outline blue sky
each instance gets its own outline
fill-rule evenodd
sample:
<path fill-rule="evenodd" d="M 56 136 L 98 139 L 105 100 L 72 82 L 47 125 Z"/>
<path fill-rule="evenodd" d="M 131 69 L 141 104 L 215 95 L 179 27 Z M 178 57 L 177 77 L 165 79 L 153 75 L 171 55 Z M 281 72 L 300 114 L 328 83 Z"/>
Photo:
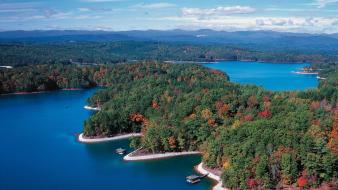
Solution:
<path fill-rule="evenodd" d="M 8 30 L 65 29 L 88 30 L 111 30 L 116 31 L 140 29 L 138 30 L 157 29 L 163 30 L 172 29 L 183 29 L 192 30 L 209 28 L 209 29 L 233 31 L 254 30 L 266 30 L 296 32 L 319 33 L 334 33 L 338 32 L 338 0 L 165 0 L 161 1 L 149 0 L 138 1 L 134 0 L 0 0 L 0 30 L 4 31 Z"/>

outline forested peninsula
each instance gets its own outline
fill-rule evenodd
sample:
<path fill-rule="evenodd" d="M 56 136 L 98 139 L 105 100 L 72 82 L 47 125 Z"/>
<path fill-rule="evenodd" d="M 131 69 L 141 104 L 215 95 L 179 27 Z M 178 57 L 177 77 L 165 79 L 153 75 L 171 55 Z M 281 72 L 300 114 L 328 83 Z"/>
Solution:
<path fill-rule="evenodd" d="M 18 91 L 34 91 L 67 88 L 87 88 L 95 86 L 106 86 L 98 91 L 87 101 L 91 106 L 100 106 L 102 110 L 90 116 L 84 125 L 84 135 L 93 138 L 112 136 L 124 133 L 141 132 L 144 136 L 132 139 L 131 146 L 135 148 L 143 147 L 147 153 L 190 151 L 202 151 L 204 165 L 210 168 L 221 170 L 223 183 L 227 188 L 254 189 L 267 189 L 287 187 L 295 187 L 308 188 L 312 187 L 335 188 L 336 179 L 338 148 L 338 112 L 337 107 L 338 93 L 337 84 L 338 76 L 335 63 L 314 65 L 326 79 L 321 82 L 317 89 L 292 92 L 271 92 L 255 86 L 234 84 L 229 81 L 229 77 L 224 73 L 195 64 L 175 64 L 145 61 L 131 64 L 101 65 L 48 64 L 23 66 L 12 69 L 0 68 L 0 94 Z"/>

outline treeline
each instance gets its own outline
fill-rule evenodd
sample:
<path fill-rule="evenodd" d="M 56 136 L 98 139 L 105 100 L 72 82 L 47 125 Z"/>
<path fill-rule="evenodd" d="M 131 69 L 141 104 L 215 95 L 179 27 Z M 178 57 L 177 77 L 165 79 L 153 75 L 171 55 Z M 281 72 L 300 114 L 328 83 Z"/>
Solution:
<path fill-rule="evenodd" d="M 337 57 L 331 57 L 323 55 L 308 54 L 304 54 L 297 52 L 290 51 L 286 52 L 274 51 L 273 50 L 264 52 L 252 50 L 245 48 L 222 45 L 202 45 L 194 44 L 174 43 L 154 42 L 123 41 L 119 42 L 85 42 L 51 43 L 33 43 L 29 44 L 19 43 L 0 44 L 0 65 L 18 65 L 41 64 L 57 64 L 61 63 L 65 64 L 69 63 L 78 64 L 109 64 L 129 62 L 136 60 L 155 60 L 166 61 L 170 60 L 179 61 L 198 61 L 203 62 L 207 61 L 228 60 L 232 61 L 236 60 L 276 62 L 326 62 L 333 59 L 337 59 Z"/>
<path fill-rule="evenodd" d="M 46 91 L 62 89 L 77 88 L 88 88 L 96 86 L 100 81 L 96 81 L 96 76 L 99 75 L 100 70 L 99 67 L 91 66 L 92 67 L 71 65 L 57 64 L 44 65 L 33 65 L 17 67 L 13 69 L 0 68 L 0 94 L 12 93 L 17 92 L 29 92 Z"/>
<path fill-rule="evenodd" d="M 271 92 L 254 86 L 240 85 L 230 83 L 227 76 L 217 71 L 206 69 L 201 66 L 188 64 L 137 63 L 121 65 L 112 69 L 115 74 L 110 76 L 109 81 L 113 81 L 111 87 L 99 91 L 89 99 L 89 104 L 102 106 L 102 110 L 89 118 L 85 123 L 84 131 L 85 135 L 94 137 L 111 136 L 120 133 L 137 132 L 141 131 L 144 135 L 141 139 L 137 138 L 133 139 L 131 144 L 134 148 L 141 147 L 150 152 L 167 152 L 176 151 L 199 150 L 203 152 L 203 160 L 207 167 L 223 170 L 222 179 L 226 187 L 236 189 L 266 189 L 296 187 L 304 188 L 317 187 L 334 189 L 336 184 L 336 175 L 338 160 L 337 107 L 337 73 L 335 69 L 328 71 L 328 79 L 322 82 L 317 90 L 302 92 Z"/>

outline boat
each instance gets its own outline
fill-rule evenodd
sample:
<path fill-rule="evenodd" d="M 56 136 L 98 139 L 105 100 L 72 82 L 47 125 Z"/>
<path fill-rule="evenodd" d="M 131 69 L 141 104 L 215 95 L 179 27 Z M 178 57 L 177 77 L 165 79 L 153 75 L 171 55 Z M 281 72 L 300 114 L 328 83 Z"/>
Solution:
<path fill-rule="evenodd" d="M 205 178 L 208 174 L 207 172 L 207 174 L 200 176 L 201 175 L 196 175 L 194 174 L 186 177 L 186 181 L 189 183 L 193 184 L 197 183 L 201 181 L 201 179 Z"/>
<path fill-rule="evenodd" d="M 124 155 L 126 153 L 126 149 L 121 148 L 117 148 L 119 149 L 116 149 L 116 153 L 122 155 Z"/>

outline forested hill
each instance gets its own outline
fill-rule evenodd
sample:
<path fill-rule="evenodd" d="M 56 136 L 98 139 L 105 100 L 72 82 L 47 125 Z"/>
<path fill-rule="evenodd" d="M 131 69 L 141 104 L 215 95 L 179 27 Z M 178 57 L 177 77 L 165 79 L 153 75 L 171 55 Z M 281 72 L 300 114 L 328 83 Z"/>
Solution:
<path fill-rule="evenodd" d="M 278 189 L 294 187 L 305 188 L 319 187 L 325 189 L 336 189 L 336 174 L 338 163 L 338 141 L 337 130 L 338 114 L 337 105 L 338 95 L 336 67 L 327 70 L 327 79 L 321 83 L 318 89 L 302 92 L 270 92 L 254 86 L 244 86 L 230 83 L 225 75 L 217 71 L 209 70 L 197 65 L 177 64 L 141 63 L 143 64 L 121 65 L 118 69 L 128 73 L 127 77 L 116 70 L 109 80 L 115 82 L 110 87 L 99 91 L 88 100 L 91 105 L 102 107 L 102 111 L 96 113 L 85 122 L 84 135 L 92 137 L 102 137 L 131 132 L 142 132 L 144 136 L 140 139 L 133 139 L 131 145 L 135 148 L 141 147 L 150 153 L 195 150 L 200 150 L 203 154 L 203 162 L 209 167 L 221 170 L 223 183 L 230 189 Z"/>
<path fill-rule="evenodd" d="M 149 41 L 172 42 L 181 42 L 191 44 L 219 44 L 237 46 L 259 50 L 268 51 L 272 49 L 276 51 L 283 51 L 285 50 L 318 53 L 329 52 L 335 55 L 338 51 L 338 41 L 337 34 L 317 34 L 295 33 L 282 32 L 264 31 L 238 31 L 232 32 L 203 29 L 190 31 L 186 30 L 167 30 L 163 31 L 155 30 L 149 30 L 143 31 L 139 30 L 125 31 L 88 31 L 66 30 L 26 31 L 10 31 L 0 32 L 0 42 L 21 42 L 38 43 L 61 42 L 75 41 L 82 42 L 95 42 L 118 41 L 134 40 L 135 41 Z"/>
<path fill-rule="evenodd" d="M 106 64 L 126 62 L 130 62 L 135 60 L 186 61 L 197 61 L 204 62 L 206 61 L 229 60 L 260 61 L 275 62 L 326 62 L 338 59 L 337 56 L 322 54 L 300 53 L 296 51 L 274 51 L 274 49 L 262 52 L 233 46 L 219 45 L 206 45 L 175 43 L 167 43 L 147 41 L 148 42 L 130 41 L 119 41 L 117 42 L 76 42 L 54 43 L 36 43 L 28 44 L 20 43 L 0 44 L 0 65 L 17 65 L 66 63 L 81 64 Z"/>

